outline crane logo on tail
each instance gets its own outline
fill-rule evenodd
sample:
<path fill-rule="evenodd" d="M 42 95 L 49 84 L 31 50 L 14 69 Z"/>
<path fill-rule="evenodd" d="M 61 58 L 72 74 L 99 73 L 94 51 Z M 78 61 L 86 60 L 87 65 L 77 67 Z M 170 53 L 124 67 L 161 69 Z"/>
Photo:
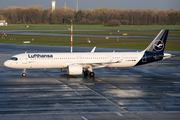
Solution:
<path fill-rule="evenodd" d="M 155 41 L 155 43 L 153 45 L 153 47 L 155 51 L 159 51 L 163 50 L 164 46 L 164 43 L 160 40 L 159 40 Z"/>

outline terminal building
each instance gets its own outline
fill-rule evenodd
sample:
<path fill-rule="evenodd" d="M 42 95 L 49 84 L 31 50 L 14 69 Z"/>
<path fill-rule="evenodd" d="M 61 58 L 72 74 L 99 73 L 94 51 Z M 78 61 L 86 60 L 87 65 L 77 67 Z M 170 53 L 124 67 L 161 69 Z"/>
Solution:
<path fill-rule="evenodd" d="M 0 26 L 8 26 L 8 23 L 4 20 L 0 20 Z"/>

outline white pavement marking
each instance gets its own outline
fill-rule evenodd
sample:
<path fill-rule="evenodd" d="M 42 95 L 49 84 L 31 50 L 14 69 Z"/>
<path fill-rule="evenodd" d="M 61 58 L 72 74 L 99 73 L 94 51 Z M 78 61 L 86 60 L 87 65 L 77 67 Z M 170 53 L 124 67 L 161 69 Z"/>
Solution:
<path fill-rule="evenodd" d="M 123 115 L 117 112 L 115 113 L 119 115 L 119 116 L 123 116 Z"/>
<path fill-rule="evenodd" d="M 89 120 L 83 116 L 80 117 L 84 119 L 85 120 Z"/>

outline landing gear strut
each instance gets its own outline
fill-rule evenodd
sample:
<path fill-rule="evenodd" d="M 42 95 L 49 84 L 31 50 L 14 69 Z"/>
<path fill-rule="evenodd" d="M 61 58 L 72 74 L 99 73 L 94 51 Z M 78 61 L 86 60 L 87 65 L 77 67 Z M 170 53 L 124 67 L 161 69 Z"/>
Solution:
<path fill-rule="evenodd" d="M 23 72 L 22 77 L 26 77 L 26 69 L 24 69 Z"/>

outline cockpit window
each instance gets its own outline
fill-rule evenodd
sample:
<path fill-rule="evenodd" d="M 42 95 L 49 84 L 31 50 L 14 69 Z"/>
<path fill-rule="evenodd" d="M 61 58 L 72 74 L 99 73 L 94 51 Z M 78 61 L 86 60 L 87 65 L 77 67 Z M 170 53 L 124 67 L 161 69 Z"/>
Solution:
<path fill-rule="evenodd" d="M 14 57 L 10 58 L 10 60 L 17 61 L 19 59 L 17 57 Z"/>

